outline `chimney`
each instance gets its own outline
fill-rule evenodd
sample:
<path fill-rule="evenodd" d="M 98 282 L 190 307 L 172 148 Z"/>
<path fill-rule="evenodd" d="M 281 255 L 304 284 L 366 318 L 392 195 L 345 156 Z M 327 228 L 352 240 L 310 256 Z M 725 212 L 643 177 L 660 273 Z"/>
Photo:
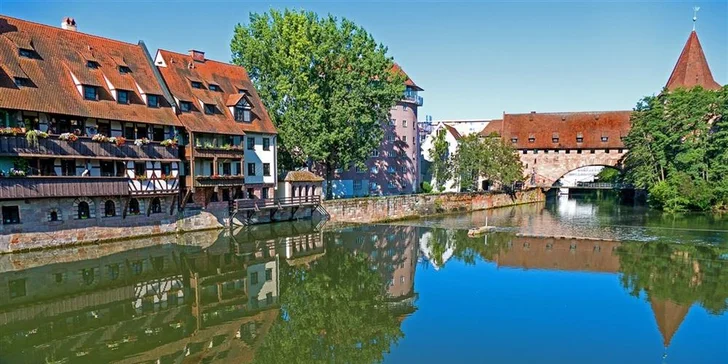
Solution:
<path fill-rule="evenodd" d="M 68 17 L 64 17 L 61 24 L 61 28 L 65 30 L 76 31 L 77 31 L 77 26 L 75 20 L 75 19 Z"/>
<path fill-rule="evenodd" d="M 196 50 L 189 50 L 189 54 L 195 62 L 205 62 L 205 58 L 204 54 L 206 54 L 202 51 Z"/>

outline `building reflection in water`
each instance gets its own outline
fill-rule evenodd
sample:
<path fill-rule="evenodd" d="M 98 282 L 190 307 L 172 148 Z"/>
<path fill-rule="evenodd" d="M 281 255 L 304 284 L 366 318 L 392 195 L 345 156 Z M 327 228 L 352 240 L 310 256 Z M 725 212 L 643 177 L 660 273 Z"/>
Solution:
<path fill-rule="evenodd" d="M 624 288 L 638 298 L 643 292 L 650 304 L 657 328 L 661 335 L 664 348 L 668 347 L 693 304 L 698 303 L 711 313 L 721 314 L 728 310 L 728 291 L 723 284 L 728 277 L 728 263 L 724 260 L 728 255 L 728 248 L 708 245 L 698 246 L 657 242 L 643 243 L 627 243 L 605 240 L 525 237 L 512 234 L 493 234 L 478 238 L 469 238 L 464 230 L 430 229 L 420 236 L 420 244 L 423 254 L 435 268 L 439 269 L 452 257 L 473 263 L 476 257 L 494 263 L 497 267 L 619 274 Z"/>
<path fill-rule="evenodd" d="M 468 239 L 466 230 L 395 226 L 360 226 L 323 232 L 309 222 L 262 225 L 230 233 L 204 232 L 74 249 L 0 256 L 0 353 L 0 362 L 24 363 L 115 362 L 129 363 L 230 362 L 285 362 L 294 358 L 332 358 L 346 355 L 349 362 L 378 362 L 403 335 L 400 322 L 417 311 L 415 280 L 418 259 L 438 270 L 454 259 L 467 263 L 490 262 L 498 267 L 619 274 L 624 288 L 631 294 L 648 298 L 665 347 L 669 346 L 691 306 L 696 302 L 714 314 L 725 313 L 728 291 L 721 283 L 728 279 L 725 248 L 658 243 L 641 244 L 586 240 L 529 238 L 503 233 Z"/>

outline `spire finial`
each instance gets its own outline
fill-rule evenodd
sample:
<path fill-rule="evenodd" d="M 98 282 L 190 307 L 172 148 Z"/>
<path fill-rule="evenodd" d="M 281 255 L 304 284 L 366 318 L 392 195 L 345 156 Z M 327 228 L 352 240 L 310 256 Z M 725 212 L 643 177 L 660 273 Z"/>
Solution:
<path fill-rule="evenodd" d="M 700 9 L 700 7 L 697 7 L 697 6 L 693 8 L 694 12 L 693 21 L 693 31 L 695 31 L 695 26 L 697 19 L 697 13 Z"/>

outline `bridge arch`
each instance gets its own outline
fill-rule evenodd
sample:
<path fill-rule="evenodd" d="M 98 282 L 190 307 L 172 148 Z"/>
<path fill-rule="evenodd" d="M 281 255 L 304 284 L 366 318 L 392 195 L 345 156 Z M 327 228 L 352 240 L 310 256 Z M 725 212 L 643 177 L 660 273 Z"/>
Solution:
<path fill-rule="evenodd" d="M 536 186 L 551 187 L 561 178 L 568 173 L 583 167 L 596 166 L 601 166 L 615 168 L 621 170 L 626 150 L 622 149 L 580 150 L 551 150 L 531 151 L 527 150 L 521 151 L 520 157 L 523 164 L 528 184 Z"/>

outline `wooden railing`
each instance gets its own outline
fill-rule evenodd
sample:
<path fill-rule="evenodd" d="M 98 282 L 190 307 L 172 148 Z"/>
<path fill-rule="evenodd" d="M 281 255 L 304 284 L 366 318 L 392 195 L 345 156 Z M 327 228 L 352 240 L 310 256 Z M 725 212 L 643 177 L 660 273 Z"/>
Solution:
<path fill-rule="evenodd" d="M 314 196 L 305 196 L 289 197 L 266 199 L 236 199 L 234 202 L 234 207 L 237 211 L 252 210 L 297 206 L 318 206 L 321 202 L 321 195 L 316 195 Z"/>
<path fill-rule="evenodd" d="M 1 135 L 0 140 L 0 156 L 54 157 L 72 156 L 81 156 L 93 158 L 137 159 L 179 160 L 177 147 L 166 147 L 157 142 L 151 142 L 139 146 L 135 145 L 133 140 L 127 140 L 125 144 L 121 146 L 108 142 L 97 142 L 88 137 L 80 137 L 75 141 L 59 140 L 58 136 L 50 136 L 46 138 L 38 138 L 37 145 L 30 145 L 24 135 Z"/>
<path fill-rule="evenodd" d="M 129 178 L 125 177 L 88 177 L 72 176 L 68 177 L 44 176 L 42 177 L 0 178 L 0 199 L 18 199 L 52 197 L 124 196 L 130 193 L 128 184 Z"/>
<path fill-rule="evenodd" d="M 217 158 L 238 160 L 244 157 L 244 149 L 233 149 L 213 148 L 195 147 L 194 154 L 196 158 Z"/>
<path fill-rule="evenodd" d="M 194 187 L 233 187 L 242 186 L 245 182 L 244 176 L 223 176 L 219 177 L 205 176 L 199 176 L 194 179 Z M 187 176 L 187 186 L 191 186 L 191 176 Z"/>

